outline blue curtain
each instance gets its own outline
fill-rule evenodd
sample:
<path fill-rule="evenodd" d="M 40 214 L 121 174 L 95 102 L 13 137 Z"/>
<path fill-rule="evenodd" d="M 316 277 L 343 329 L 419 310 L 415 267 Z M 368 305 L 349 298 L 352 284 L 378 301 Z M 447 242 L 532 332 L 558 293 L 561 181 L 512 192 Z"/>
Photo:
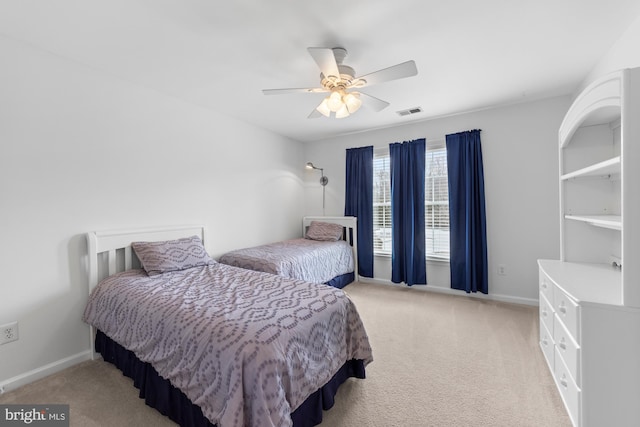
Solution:
<path fill-rule="evenodd" d="M 451 287 L 468 292 L 477 292 L 488 293 L 488 274 L 484 185 L 480 130 L 473 130 L 446 136 L 449 195 L 450 225 L 450 253 Z"/>
<path fill-rule="evenodd" d="M 392 232 L 392 282 L 397 283 L 404 282 L 410 286 L 417 284 L 426 284 L 425 212 L 425 138 L 412 141 L 390 144 L 391 202 Z"/>
<path fill-rule="evenodd" d="M 365 277 L 373 277 L 373 146 L 346 149 L 346 179 L 345 202 L 345 216 L 357 216 L 358 250 L 358 274 Z"/>

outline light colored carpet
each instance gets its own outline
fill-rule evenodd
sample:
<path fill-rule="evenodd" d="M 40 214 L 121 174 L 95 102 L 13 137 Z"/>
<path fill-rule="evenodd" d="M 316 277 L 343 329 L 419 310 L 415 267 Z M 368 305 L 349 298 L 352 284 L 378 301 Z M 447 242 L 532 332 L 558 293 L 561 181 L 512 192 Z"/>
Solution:
<path fill-rule="evenodd" d="M 374 352 L 374 362 L 368 366 L 366 380 L 349 379 L 339 390 L 336 405 L 324 414 L 323 427 L 503 426 L 570 427 L 570 422 L 538 345 L 538 308 L 442 294 L 404 287 L 366 283 L 353 283 L 346 288 L 363 318 Z M 0 396 L 0 404 L 19 403 L 43 404 L 70 403 L 70 426 L 171 426 L 175 424 L 144 404 L 130 380 L 109 364 L 101 361 L 89 361 Z"/>

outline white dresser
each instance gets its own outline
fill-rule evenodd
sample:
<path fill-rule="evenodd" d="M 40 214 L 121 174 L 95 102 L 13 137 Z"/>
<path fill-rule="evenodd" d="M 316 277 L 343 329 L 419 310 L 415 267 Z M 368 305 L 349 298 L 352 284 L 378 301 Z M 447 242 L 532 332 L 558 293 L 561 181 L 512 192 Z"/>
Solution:
<path fill-rule="evenodd" d="M 539 260 L 540 345 L 574 426 L 640 427 L 640 69 L 629 69 L 610 74 L 593 82 L 577 97 L 567 113 L 559 131 L 560 260 Z"/>
<path fill-rule="evenodd" d="M 556 260 L 539 260 L 540 318 L 540 345 L 574 426 L 604 426 L 619 427 L 640 425 L 640 309 L 621 306 L 617 293 L 604 293 L 600 286 L 619 275 L 619 271 L 607 265 L 570 263 Z"/>

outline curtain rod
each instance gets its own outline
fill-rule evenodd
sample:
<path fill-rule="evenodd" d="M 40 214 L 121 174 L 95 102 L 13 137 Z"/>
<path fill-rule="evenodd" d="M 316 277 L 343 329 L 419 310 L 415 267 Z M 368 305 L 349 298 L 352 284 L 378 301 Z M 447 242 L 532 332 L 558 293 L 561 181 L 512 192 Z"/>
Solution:
<path fill-rule="evenodd" d="M 440 136 L 429 138 L 423 137 L 425 138 L 427 147 L 432 146 L 440 147 L 444 147 L 446 140 L 446 135 Z M 389 142 L 382 146 L 378 146 L 374 145 L 374 152 L 388 149 Z M 452 133 L 453 134 L 467 132 L 478 131 L 482 132 L 482 129 L 471 129 L 471 130 Z"/>

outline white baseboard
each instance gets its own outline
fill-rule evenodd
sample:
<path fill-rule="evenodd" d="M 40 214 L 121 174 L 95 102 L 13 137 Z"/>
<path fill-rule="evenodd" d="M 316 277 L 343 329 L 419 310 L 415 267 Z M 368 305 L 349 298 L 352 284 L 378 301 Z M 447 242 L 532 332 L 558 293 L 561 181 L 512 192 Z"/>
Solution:
<path fill-rule="evenodd" d="M 67 368 L 87 360 L 91 359 L 91 351 L 86 351 L 54 362 L 1 382 L 0 383 L 0 394 L 2 394 L 38 380 L 63 370 Z"/>
<path fill-rule="evenodd" d="M 535 306 L 539 306 L 539 301 L 535 299 L 526 298 L 507 295 L 497 294 L 467 293 L 459 290 L 435 286 L 425 285 L 416 285 L 411 288 L 421 291 L 435 292 L 462 297 L 466 297 L 497 301 L 518 304 Z M 359 282 L 364 283 L 373 283 L 391 286 L 404 286 L 406 285 L 397 284 L 385 279 L 363 277 L 359 276 Z"/>

